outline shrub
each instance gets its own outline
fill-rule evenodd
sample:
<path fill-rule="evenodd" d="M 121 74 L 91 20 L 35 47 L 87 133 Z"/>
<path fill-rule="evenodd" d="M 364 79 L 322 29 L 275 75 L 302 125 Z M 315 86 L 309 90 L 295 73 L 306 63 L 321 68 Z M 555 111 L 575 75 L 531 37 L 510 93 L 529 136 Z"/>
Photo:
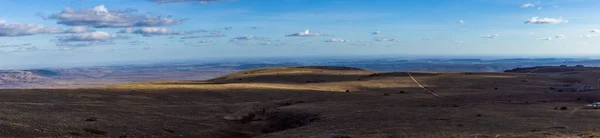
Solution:
<path fill-rule="evenodd" d="M 261 132 L 266 133 L 280 131 L 287 129 L 296 128 L 302 126 L 303 126 L 314 121 L 318 119 L 319 115 L 315 113 L 311 113 L 306 111 L 298 110 L 279 110 L 277 111 L 271 112 L 266 115 L 266 120 L 264 120 L 268 123 L 268 127 L 264 128 Z"/>
<path fill-rule="evenodd" d="M 252 132 L 256 132 L 256 134 L 248 134 L 251 135 L 258 135 L 261 133 L 268 133 L 275 132 L 298 127 L 305 125 L 318 119 L 319 118 L 319 114 L 303 110 L 295 109 L 280 109 L 280 107 L 291 105 L 299 103 L 304 103 L 304 101 L 291 99 L 287 99 L 285 100 L 275 101 L 263 103 L 258 102 L 249 104 L 246 108 L 243 108 L 231 115 L 225 116 L 224 119 L 236 122 L 239 122 L 231 125 L 228 129 L 224 130 L 228 133 L 234 134 L 241 133 L 240 130 L 251 130 Z"/>
<path fill-rule="evenodd" d="M 561 107 L 560 110 L 568 110 L 568 108 L 566 107 Z"/>
<path fill-rule="evenodd" d="M 96 129 L 89 128 L 85 128 L 81 130 L 83 130 L 83 131 L 94 134 L 103 135 L 107 134 L 107 132 L 105 131 L 100 130 Z"/>

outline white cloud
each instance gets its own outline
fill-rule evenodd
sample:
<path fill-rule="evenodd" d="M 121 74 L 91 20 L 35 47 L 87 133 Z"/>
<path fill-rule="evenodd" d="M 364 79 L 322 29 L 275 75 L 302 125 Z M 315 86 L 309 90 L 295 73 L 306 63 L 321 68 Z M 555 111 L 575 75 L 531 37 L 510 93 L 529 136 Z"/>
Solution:
<path fill-rule="evenodd" d="M 51 27 L 39 24 L 16 23 L 12 23 L 2 20 L 0 20 L 0 37 L 7 36 L 17 37 L 18 36 L 24 36 L 42 34 L 64 34 L 69 33 L 74 34 L 90 32 L 94 32 L 94 30 L 90 30 L 82 26 L 77 26 L 67 29 L 62 28 L 58 27 Z"/>
<path fill-rule="evenodd" d="M 95 30 L 91 30 L 86 28 L 87 27 L 81 26 L 76 26 L 74 27 L 73 27 L 69 29 L 65 30 L 65 33 L 73 33 L 77 34 L 81 33 L 94 32 L 95 32 Z"/>
<path fill-rule="evenodd" d="M 302 32 L 296 33 L 286 35 L 284 35 L 289 37 L 300 36 L 306 37 L 315 36 L 323 36 L 319 33 L 311 33 L 308 29 Z"/>
<path fill-rule="evenodd" d="M 64 33 L 64 29 L 56 27 L 50 27 L 39 24 L 35 24 L 17 23 L 10 23 L 6 21 L 2 20 L 0 20 L 0 37 L 7 36 L 24 36 L 40 34 L 55 34 Z"/>
<path fill-rule="evenodd" d="M 531 3 L 525 3 L 527 4 L 523 4 L 519 7 L 524 8 L 534 7 L 535 5 Z"/>
<path fill-rule="evenodd" d="M 376 31 L 371 34 L 377 35 L 383 33 L 380 31 Z"/>
<path fill-rule="evenodd" d="M 489 35 L 485 35 L 480 38 L 489 38 L 490 39 L 495 38 L 499 36 L 499 34 L 493 34 Z"/>
<path fill-rule="evenodd" d="M 325 40 L 325 42 L 348 42 L 348 40 L 345 40 L 341 38 L 332 38 L 328 40 Z"/>
<path fill-rule="evenodd" d="M 460 20 L 456 22 L 459 24 L 463 24 L 465 22 L 462 20 Z"/>
<path fill-rule="evenodd" d="M 566 37 L 566 35 L 561 35 L 563 34 L 554 36 L 554 38 L 559 39 L 567 38 Z"/>
<path fill-rule="evenodd" d="M 545 38 L 538 38 L 538 40 L 552 40 L 552 37 L 547 37 Z"/>
<path fill-rule="evenodd" d="M 93 8 L 87 9 L 79 9 L 75 10 L 67 7 L 62 12 L 50 15 L 45 19 L 50 19 L 57 20 L 57 23 L 60 24 L 70 26 L 91 26 L 97 28 L 115 28 L 138 27 L 143 27 L 166 26 L 180 24 L 182 23 L 182 20 L 173 19 L 169 17 L 154 16 L 146 14 L 135 14 L 135 10 L 109 10 L 102 5 L 100 5 Z"/>
<path fill-rule="evenodd" d="M 549 18 L 545 17 L 547 18 L 531 17 L 533 18 L 527 19 L 529 20 L 523 23 L 528 24 L 553 24 L 568 23 L 568 20 L 565 20 L 561 17 L 557 19 L 553 18 Z"/>
<path fill-rule="evenodd" d="M 594 33 L 600 33 L 600 30 L 596 29 L 593 29 L 589 32 Z"/>
<path fill-rule="evenodd" d="M 139 34 L 147 37 L 151 36 L 162 35 L 179 35 L 195 33 L 196 32 L 190 32 L 171 30 L 166 28 L 148 27 L 142 27 L 144 28 L 137 29 L 135 30 L 131 28 L 123 29 L 118 32 L 121 33 L 126 33 Z"/>
<path fill-rule="evenodd" d="M 114 44 L 112 40 L 121 39 L 125 39 L 128 37 L 112 34 L 108 34 L 110 33 L 97 31 L 95 32 L 85 33 L 70 35 L 71 36 L 58 37 L 57 41 L 57 45 L 60 46 L 70 46 L 79 47 L 97 45 L 105 45 Z"/>

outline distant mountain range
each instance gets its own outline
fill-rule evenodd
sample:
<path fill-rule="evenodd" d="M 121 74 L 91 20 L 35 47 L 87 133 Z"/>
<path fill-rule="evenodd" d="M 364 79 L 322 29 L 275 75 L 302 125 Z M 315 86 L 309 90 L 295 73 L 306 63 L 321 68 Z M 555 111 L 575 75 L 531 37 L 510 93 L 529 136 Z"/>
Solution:
<path fill-rule="evenodd" d="M 516 68 L 522 68 L 540 66 L 561 66 L 559 65 L 572 66 L 580 65 L 587 66 L 600 66 L 600 60 L 592 59 L 556 58 L 523 58 L 501 59 L 486 60 L 482 59 L 409 59 L 380 58 L 364 59 L 347 59 L 339 58 L 337 59 L 310 59 L 306 60 L 298 59 L 270 59 L 246 61 L 224 61 L 208 63 L 200 63 L 192 61 L 154 64 L 140 65 L 105 66 L 101 67 L 50 69 L 8 70 L 0 71 L 0 88 L 74 88 L 100 86 L 133 82 L 167 80 L 202 80 L 209 79 L 235 71 L 262 68 L 288 66 L 344 66 L 379 71 L 426 71 L 449 72 L 497 72 L 510 71 Z"/>

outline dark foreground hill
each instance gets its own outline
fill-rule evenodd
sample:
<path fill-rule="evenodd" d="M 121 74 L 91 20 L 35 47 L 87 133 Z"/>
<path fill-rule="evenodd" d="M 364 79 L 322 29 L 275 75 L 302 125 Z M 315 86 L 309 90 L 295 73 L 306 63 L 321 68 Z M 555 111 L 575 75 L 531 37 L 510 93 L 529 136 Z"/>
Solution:
<path fill-rule="evenodd" d="M 574 87 L 596 84 L 600 72 L 582 71 L 574 73 L 547 73 L 543 74 L 523 73 L 393 72 L 375 72 L 351 68 L 331 67 L 283 67 L 242 71 L 205 81 L 169 81 L 138 83 L 87 89 L 74 89 L 0 90 L 0 136 L 7 137 L 286 137 L 351 138 L 426 137 L 554 137 L 599 136 L 600 110 L 575 110 L 593 101 L 600 101 L 597 91 L 575 92 L 555 92 L 549 87 Z"/>

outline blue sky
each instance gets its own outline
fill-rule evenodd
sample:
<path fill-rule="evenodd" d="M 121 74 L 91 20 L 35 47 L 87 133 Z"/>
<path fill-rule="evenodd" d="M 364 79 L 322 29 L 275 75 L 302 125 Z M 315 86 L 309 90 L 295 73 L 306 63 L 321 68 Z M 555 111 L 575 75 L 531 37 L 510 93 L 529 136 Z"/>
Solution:
<path fill-rule="evenodd" d="M 114 62 L 157 61 L 185 59 L 197 59 L 239 57 L 298 56 L 359 55 L 517 55 L 571 55 L 600 54 L 600 8 L 600 1 L 596 0 L 413 0 L 227 0 L 29 0 L 0 0 L 0 66 L 9 67 L 89 65 Z"/>

